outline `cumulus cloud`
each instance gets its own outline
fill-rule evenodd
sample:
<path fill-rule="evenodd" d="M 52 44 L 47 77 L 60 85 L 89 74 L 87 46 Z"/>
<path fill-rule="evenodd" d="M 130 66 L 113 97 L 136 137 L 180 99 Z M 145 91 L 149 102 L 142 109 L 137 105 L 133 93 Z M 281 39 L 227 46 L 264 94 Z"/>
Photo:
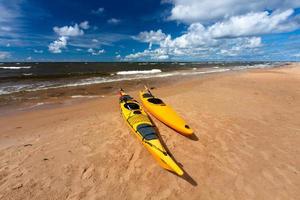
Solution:
<path fill-rule="evenodd" d="M 210 54 L 229 56 L 236 56 L 248 52 L 256 53 L 257 49 L 264 45 L 260 36 L 264 34 L 288 32 L 298 29 L 300 27 L 300 23 L 292 19 L 293 13 L 293 9 L 287 9 L 289 10 L 270 12 L 266 11 L 253 13 L 255 12 L 248 13 L 244 15 L 233 16 L 218 22 L 206 26 L 198 22 L 190 24 L 184 34 L 174 38 L 164 33 L 160 30 L 156 31 L 142 32 L 133 38 L 143 42 L 149 43 L 149 49 L 142 52 L 133 53 L 124 58 L 131 60 L 146 57 L 152 59 L 157 59 L 164 58 L 168 59 L 173 57 L 196 56 L 204 56 Z M 152 42 L 159 45 L 158 49 L 151 50 Z"/>
<path fill-rule="evenodd" d="M 219 56 L 225 57 L 230 56 L 228 57 L 236 56 L 249 53 L 255 53 L 259 47 L 263 45 L 260 37 L 254 37 L 232 38 L 212 39 L 205 41 L 207 39 L 204 37 L 194 38 L 195 33 L 187 33 L 179 37 L 172 39 L 169 35 L 165 41 L 161 42 L 159 47 L 153 50 L 147 49 L 143 51 L 130 54 L 125 56 L 125 60 L 167 60 L 174 59 L 199 58 L 215 58 Z"/>
<path fill-rule="evenodd" d="M 54 32 L 58 34 L 60 36 L 79 36 L 84 34 L 84 31 L 80 29 L 79 25 L 77 24 L 73 25 L 75 26 L 71 26 L 55 27 L 53 28 Z"/>
<path fill-rule="evenodd" d="M 290 0 L 274 0 L 270 1 L 264 0 L 253 0 L 245 2 L 241 2 L 240 0 L 213 0 L 215 1 L 207 0 L 168 0 L 167 2 L 173 5 L 169 18 L 171 20 L 175 20 L 186 23 L 202 22 L 200 23 L 209 22 L 215 22 L 219 20 L 233 16 L 240 15 L 246 13 L 255 12 L 259 12 L 267 10 L 284 10 L 296 8 L 300 7 L 300 1 Z"/>
<path fill-rule="evenodd" d="M 208 30 L 212 36 L 216 38 L 221 37 L 234 37 L 256 35 L 265 34 L 269 33 L 273 33 L 288 32 L 296 29 L 300 27 L 300 25 L 297 21 L 289 20 L 293 13 L 293 9 L 289 9 L 282 12 L 275 12 L 271 14 L 265 10 L 265 12 L 249 13 L 245 15 L 238 16 L 234 16 L 227 20 L 220 22 L 215 23 L 214 25 L 210 26 Z"/>
<path fill-rule="evenodd" d="M 0 59 L 2 60 L 6 59 L 10 57 L 10 53 L 8 52 L 0 51 Z"/>
<path fill-rule="evenodd" d="M 147 59 L 154 60 L 165 60 L 169 58 L 169 55 L 167 54 L 167 50 L 162 48 L 158 48 L 154 50 L 149 50 L 147 49 L 142 52 L 133 53 L 126 56 L 125 57 L 124 59 L 127 60 L 149 60 Z"/>
<path fill-rule="evenodd" d="M 92 54 L 93 55 L 99 55 L 105 53 L 105 50 L 103 49 L 97 50 L 90 48 L 86 51 Z"/>
<path fill-rule="evenodd" d="M 141 32 L 137 35 L 139 36 L 132 37 L 135 39 L 139 41 L 149 43 L 149 49 L 153 48 L 152 47 L 152 44 L 158 44 L 162 41 L 167 37 L 167 35 L 163 33 L 161 29 L 154 31 L 152 30 L 148 32 L 147 31 Z"/>
<path fill-rule="evenodd" d="M 56 40 L 49 44 L 48 48 L 50 52 L 55 53 L 60 53 L 62 52 L 61 48 L 62 49 L 66 48 L 67 44 L 67 37 L 63 36 L 60 37 Z"/>
<path fill-rule="evenodd" d="M 107 23 L 115 25 L 120 23 L 121 21 L 121 20 L 116 18 L 112 18 L 108 20 L 107 19 Z"/>
<path fill-rule="evenodd" d="M 60 36 L 59 38 L 48 45 L 48 48 L 50 52 L 55 53 L 61 53 L 62 51 L 62 49 L 66 48 L 68 43 L 69 38 L 72 37 L 80 36 L 84 35 L 84 31 L 81 29 L 89 29 L 89 22 L 87 21 L 83 21 L 85 22 L 81 22 L 78 26 L 77 22 L 74 26 L 67 26 L 59 27 L 55 26 L 53 29 L 56 34 Z"/>

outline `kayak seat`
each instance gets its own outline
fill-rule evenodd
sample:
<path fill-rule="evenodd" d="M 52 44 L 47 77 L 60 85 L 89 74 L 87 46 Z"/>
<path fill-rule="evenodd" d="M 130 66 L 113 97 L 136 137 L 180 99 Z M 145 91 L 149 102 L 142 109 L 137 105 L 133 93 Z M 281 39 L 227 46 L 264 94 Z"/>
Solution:
<path fill-rule="evenodd" d="M 150 140 L 157 139 L 157 135 L 155 130 L 151 125 L 147 124 L 141 124 L 137 126 L 137 130 L 139 133 L 143 138 L 144 141 L 144 139 L 146 140 Z"/>
<path fill-rule="evenodd" d="M 134 99 L 130 96 L 128 95 L 124 95 L 120 97 L 120 102 L 126 101 L 124 102 Z"/>
<path fill-rule="evenodd" d="M 149 102 L 155 104 L 160 104 L 165 105 L 163 101 L 161 99 L 155 98 L 150 98 L 146 100 Z"/>
<path fill-rule="evenodd" d="M 138 104 L 134 103 L 125 103 L 124 106 L 126 109 L 131 110 L 139 110 L 140 108 L 140 106 Z"/>
<path fill-rule="evenodd" d="M 144 97 L 142 98 L 149 98 L 154 97 L 152 94 L 148 93 L 144 93 L 142 96 Z"/>

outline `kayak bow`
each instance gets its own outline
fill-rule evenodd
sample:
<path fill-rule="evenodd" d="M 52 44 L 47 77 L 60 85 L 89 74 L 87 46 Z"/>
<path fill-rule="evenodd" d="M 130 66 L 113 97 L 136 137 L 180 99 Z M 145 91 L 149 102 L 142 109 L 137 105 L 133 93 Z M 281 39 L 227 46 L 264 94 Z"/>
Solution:
<path fill-rule="evenodd" d="M 165 124 L 178 132 L 183 134 L 187 136 L 191 136 L 193 134 L 193 130 L 188 126 L 184 119 L 183 119 L 174 111 L 172 107 L 166 104 L 160 99 L 155 97 L 145 85 L 145 90 L 141 91 L 140 92 L 140 98 L 144 107 L 148 110 L 147 111 L 151 113 L 152 115 Z"/>

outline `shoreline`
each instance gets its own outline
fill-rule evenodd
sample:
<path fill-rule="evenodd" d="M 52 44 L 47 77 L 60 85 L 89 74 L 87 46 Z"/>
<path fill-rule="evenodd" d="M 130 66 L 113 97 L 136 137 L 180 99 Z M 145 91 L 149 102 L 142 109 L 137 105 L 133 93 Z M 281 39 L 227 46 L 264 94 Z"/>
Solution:
<path fill-rule="evenodd" d="M 42 106 L 19 112 L 14 112 L 0 116 L 0 199 L 108 199 L 194 199 L 296 199 L 300 194 L 300 161 L 299 157 L 300 127 L 300 93 L 299 89 L 300 79 L 300 63 L 294 63 L 287 66 L 268 69 L 259 69 L 212 74 L 177 80 L 176 78 L 169 82 L 159 83 L 154 81 L 149 85 L 155 87 L 153 93 L 172 106 L 192 127 L 198 140 L 191 140 L 177 133 L 152 117 L 162 139 L 171 153 L 188 175 L 182 178 L 160 168 L 151 156 L 131 133 L 120 116 L 117 97 L 111 92 L 103 98 L 94 98 L 68 102 L 64 97 L 61 103 L 52 107 Z M 128 91 L 129 84 L 123 88 L 138 101 L 137 90 L 145 83 L 141 82 Z"/>
<path fill-rule="evenodd" d="M 12 111 L 29 110 L 33 108 L 42 107 L 53 107 L 67 105 L 78 102 L 87 101 L 113 95 L 117 92 L 119 88 L 126 88 L 127 91 L 133 91 L 138 90 L 146 84 L 151 86 L 155 88 L 170 84 L 174 84 L 174 82 L 183 82 L 187 80 L 191 80 L 204 78 L 212 76 L 216 76 L 221 75 L 228 73 L 240 73 L 251 70 L 263 70 L 264 68 L 260 69 L 253 69 L 233 70 L 210 73 L 187 75 L 177 75 L 165 77 L 151 77 L 144 79 L 138 79 L 119 81 L 106 83 L 102 83 L 79 86 L 65 87 L 57 88 L 53 88 L 42 90 L 24 92 L 20 92 L 4 95 L 0 95 L 0 116 L 3 115 L 8 114 Z M 292 66 L 294 63 L 283 63 L 282 64 L 269 68 L 278 68 Z M 185 72 L 183 70 L 178 72 Z"/>

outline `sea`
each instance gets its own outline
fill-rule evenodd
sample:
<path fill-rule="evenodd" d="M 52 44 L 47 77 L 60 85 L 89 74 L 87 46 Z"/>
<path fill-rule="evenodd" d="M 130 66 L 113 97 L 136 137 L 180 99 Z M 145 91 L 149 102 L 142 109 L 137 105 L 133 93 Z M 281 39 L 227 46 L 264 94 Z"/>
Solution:
<path fill-rule="evenodd" d="M 56 88 L 65 88 L 115 82 L 154 78 L 163 78 L 175 76 L 191 76 L 232 71 L 263 68 L 271 68 L 285 64 L 281 62 L 99 62 L 22 62 L 15 62 L 13 63 L 0 63 L 0 96 L 18 93 L 26 93 L 36 91 L 46 90 Z"/>

